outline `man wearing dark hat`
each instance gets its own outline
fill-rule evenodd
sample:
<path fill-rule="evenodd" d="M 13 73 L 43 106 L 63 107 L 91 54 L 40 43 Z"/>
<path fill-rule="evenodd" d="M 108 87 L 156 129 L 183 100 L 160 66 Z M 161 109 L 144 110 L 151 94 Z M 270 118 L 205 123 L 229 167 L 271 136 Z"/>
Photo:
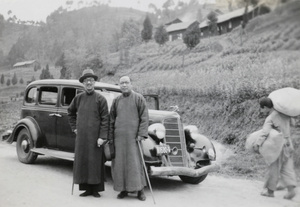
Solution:
<path fill-rule="evenodd" d="M 293 159 L 293 151 L 294 149 L 291 141 L 290 132 L 290 127 L 291 117 L 279 112 L 274 109 L 272 99 L 264 97 L 259 100 L 261 112 L 265 114 L 269 114 L 264 123 L 262 131 L 263 131 L 263 135 L 254 146 L 254 151 L 259 152 L 259 148 L 263 145 L 264 141 L 267 139 L 271 129 L 275 129 L 283 135 L 285 143 L 277 160 L 270 164 L 267 175 L 267 178 L 264 186 L 266 191 L 262 191 L 261 196 L 274 197 L 274 192 L 280 178 L 283 183 L 288 189 L 288 193 L 283 197 L 286 199 L 292 199 L 296 195 L 295 190 L 297 183 L 296 176 L 294 168 Z"/>
<path fill-rule="evenodd" d="M 84 70 L 82 75 L 79 80 L 85 86 L 85 92 L 78 94 L 71 103 L 68 109 L 69 122 L 72 129 L 76 134 L 75 149 L 75 155 L 73 171 L 73 180 L 75 184 L 79 184 L 79 190 L 84 190 L 86 191 L 79 196 L 85 196 L 92 195 L 95 197 L 100 197 L 99 191 L 104 191 L 104 156 L 102 144 L 107 139 L 108 131 L 108 107 L 106 99 L 100 94 L 95 92 L 94 89 L 95 82 L 98 78 L 90 68 Z"/>

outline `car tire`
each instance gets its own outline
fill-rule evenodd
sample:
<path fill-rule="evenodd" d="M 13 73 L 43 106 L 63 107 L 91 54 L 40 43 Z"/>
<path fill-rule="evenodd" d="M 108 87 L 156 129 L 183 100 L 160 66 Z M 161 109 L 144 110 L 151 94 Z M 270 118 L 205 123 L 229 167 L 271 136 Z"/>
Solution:
<path fill-rule="evenodd" d="M 199 177 L 195 177 L 183 176 L 179 176 L 181 180 L 185 183 L 194 184 L 198 184 L 202 182 L 207 176 L 207 174 L 206 174 L 204 175 L 203 175 Z"/>
<path fill-rule="evenodd" d="M 28 130 L 26 129 L 22 129 L 19 133 L 17 138 L 16 149 L 19 161 L 26 164 L 32 164 L 36 160 L 38 155 L 30 150 L 34 147 L 34 145 L 33 140 Z"/>
<path fill-rule="evenodd" d="M 186 183 L 193 184 L 198 184 L 205 180 L 205 178 L 206 178 L 208 174 L 204 174 L 204 175 L 197 177 L 193 177 L 185 176 L 181 175 L 179 176 L 182 181 Z M 202 166 L 206 166 L 211 164 L 209 160 L 205 161 L 200 164 L 199 163 L 195 169 L 198 169 L 202 167 Z"/>

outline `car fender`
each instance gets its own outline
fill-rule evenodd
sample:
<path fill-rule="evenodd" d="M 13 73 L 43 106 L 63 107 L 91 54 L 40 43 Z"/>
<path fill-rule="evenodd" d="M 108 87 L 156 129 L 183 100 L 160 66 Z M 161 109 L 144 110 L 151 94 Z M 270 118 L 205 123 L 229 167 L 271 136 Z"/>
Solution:
<path fill-rule="evenodd" d="M 201 134 L 197 133 L 192 133 L 191 136 L 195 141 L 195 143 L 194 150 L 190 153 L 190 157 L 194 159 L 195 162 L 202 160 L 209 160 L 213 161 L 216 160 L 216 153 L 215 148 L 212 142 L 205 136 Z M 209 151 L 212 151 L 214 155 L 215 156 L 209 156 Z"/>
<path fill-rule="evenodd" d="M 43 143 L 44 138 L 42 133 L 37 123 L 34 118 L 28 116 L 18 121 L 12 132 L 12 133 L 8 139 L 6 140 L 8 143 L 12 143 L 16 141 L 19 133 L 22 129 L 26 128 L 30 134 L 32 138 L 34 143 L 34 147 L 39 147 L 43 146 L 44 141 Z"/>

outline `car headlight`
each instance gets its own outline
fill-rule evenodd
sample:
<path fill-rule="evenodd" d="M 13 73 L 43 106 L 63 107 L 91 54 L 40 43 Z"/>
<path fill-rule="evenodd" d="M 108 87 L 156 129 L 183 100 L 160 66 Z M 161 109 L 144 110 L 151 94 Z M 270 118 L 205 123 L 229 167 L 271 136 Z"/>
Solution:
<path fill-rule="evenodd" d="M 215 160 L 215 156 L 216 156 L 215 152 L 211 147 L 208 151 L 208 155 L 211 160 Z"/>
<path fill-rule="evenodd" d="M 159 139 L 163 139 L 166 135 L 166 130 L 163 124 L 159 123 L 157 123 L 150 125 L 148 128 L 148 133 L 152 135 L 154 135 Z"/>

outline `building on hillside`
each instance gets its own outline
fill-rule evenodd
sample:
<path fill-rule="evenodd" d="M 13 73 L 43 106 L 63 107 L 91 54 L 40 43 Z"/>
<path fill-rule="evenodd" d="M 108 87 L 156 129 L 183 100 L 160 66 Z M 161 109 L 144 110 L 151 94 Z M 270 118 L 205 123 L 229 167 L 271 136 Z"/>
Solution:
<path fill-rule="evenodd" d="M 181 21 L 179 18 L 177 18 L 172 21 L 165 24 L 165 26 L 169 26 L 169 25 L 178 23 L 182 23 L 182 19 Z"/>
<path fill-rule="evenodd" d="M 235 28 L 239 26 L 243 23 L 245 8 L 241 8 L 234 11 L 225 14 L 219 15 L 217 16 L 218 20 L 217 19 L 218 34 L 221 35 L 230 32 Z M 247 16 L 248 20 L 249 20 L 259 15 L 266 13 L 270 11 L 263 5 L 262 5 L 255 7 L 249 6 Z M 206 37 L 210 36 L 210 33 L 208 25 L 207 18 L 205 21 L 201 22 L 199 26 L 201 31 L 201 37 Z"/>
<path fill-rule="evenodd" d="M 218 21 L 217 19 L 217 24 L 218 34 L 221 35 L 230 32 L 235 28 L 239 26 L 243 23 L 245 9 L 244 7 L 224 14 L 218 9 L 213 10 L 213 12 L 217 15 Z M 187 22 L 183 22 L 179 19 L 178 18 L 166 24 L 166 29 L 168 33 L 169 37 L 169 41 L 173 41 L 178 39 L 182 39 L 184 33 L 188 27 L 192 24 L 198 20 L 196 20 Z M 247 16 L 248 20 L 249 20 L 259 15 L 264 14 L 270 11 L 267 7 L 262 4 L 255 7 L 251 6 L 252 5 L 248 6 L 248 11 Z M 201 32 L 201 37 L 204 38 L 210 36 L 211 34 L 209 30 L 208 20 L 207 19 L 203 21 L 199 24 L 199 25 Z"/>
<path fill-rule="evenodd" d="M 169 41 L 173 41 L 179 39 L 183 39 L 183 35 L 187 28 L 194 23 L 196 22 L 200 23 L 196 20 L 194 21 L 186 22 L 174 23 L 165 28 L 169 36 Z"/>
<path fill-rule="evenodd" d="M 14 67 L 12 68 L 27 68 L 31 67 L 33 68 L 39 65 L 39 63 L 35 60 L 28 60 L 30 61 L 18 62 L 12 66 Z"/>

